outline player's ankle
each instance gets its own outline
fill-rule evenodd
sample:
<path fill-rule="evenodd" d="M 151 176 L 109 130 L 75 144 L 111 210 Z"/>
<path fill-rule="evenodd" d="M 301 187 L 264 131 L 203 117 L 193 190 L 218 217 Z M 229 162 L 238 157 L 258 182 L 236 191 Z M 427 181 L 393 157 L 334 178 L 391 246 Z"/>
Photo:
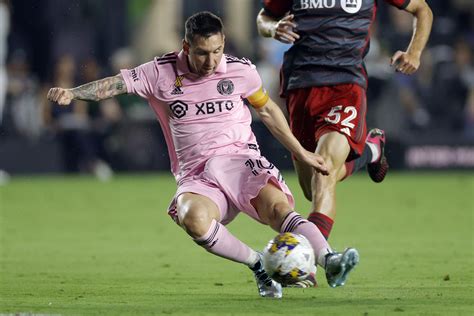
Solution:
<path fill-rule="evenodd" d="M 328 239 L 332 229 L 334 222 L 335 221 L 328 216 L 322 213 L 318 212 L 312 212 L 308 217 L 308 221 L 309 221 L 316 225 L 326 240 Z"/>

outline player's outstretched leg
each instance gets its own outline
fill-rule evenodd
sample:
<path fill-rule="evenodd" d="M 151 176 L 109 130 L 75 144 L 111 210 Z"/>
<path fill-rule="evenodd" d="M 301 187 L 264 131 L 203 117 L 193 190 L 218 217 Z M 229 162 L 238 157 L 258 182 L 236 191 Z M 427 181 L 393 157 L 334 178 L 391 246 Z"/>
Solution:
<path fill-rule="evenodd" d="M 277 282 L 271 279 L 265 271 L 263 265 L 262 254 L 258 252 L 258 257 L 259 259 L 255 265 L 249 268 L 253 271 L 256 280 L 258 289 L 260 296 L 264 297 L 277 298 L 282 298 L 282 286 Z"/>
<path fill-rule="evenodd" d="M 281 285 L 270 278 L 263 269 L 262 259 L 260 254 L 253 250 L 228 231 L 226 227 L 217 221 L 220 215 L 216 204 L 206 197 L 201 195 L 196 194 L 184 193 L 178 197 L 177 204 L 177 209 L 179 221 L 181 225 L 197 244 L 212 254 L 247 265 L 253 271 L 255 275 L 260 296 L 264 297 L 281 298 L 282 294 Z"/>
<path fill-rule="evenodd" d="M 196 243 L 204 248 L 211 253 L 234 261 L 246 264 L 253 271 L 257 284 L 259 295 L 263 297 L 276 298 L 282 298 L 282 288 L 280 284 L 270 278 L 263 268 L 262 256 L 250 248 L 230 233 L 225 226 L 219 223 L 215 220 L 212 220 L 211 225 L 207 233 L 202 237 L 195 239 Z"/>
<path fill-rule="evenodd" d="M 343 286 L 347 279 L 348 275 L 359 262 L 359 255 L 357 250 L 353 248 L 347 248 L 344 252 L 340 253 L 331 253 L 326 255 L 325 271 L 328 284 L 332 287 Z"/>
<path fill-rule="evenodd" d="M 325 269 L 328 284 L 332 287 L 341 286 L 345 284 L 348 275 L 359 262 L 359 255 L 356 249 L 352 248 L 348 248 L 342 253 L 338 253 L 333 251 L 326 240 L 316 226 L 304 219 L 297 212 L 290 212 L 285 218 L 281 227 L 281 232 L 292 232 L 300 234 L 306 237 L 314 249 L 317 263 Z M 312 283 L 306 282 L 306 285 Z M 308 286 L 299 286 L 302 287 L 310 287 Z M 315 286 L 316 282 L 312 284 Z"/>
<path fill-rule="evenodd" d="M 279 188 L 271 184 L 268 184 L 261 189 L 258 195 L 252 202 L 253 205 L 258 212 L 261 221 L 268 224 L 275 230 L 281 233 L 290 232 L 303 235 L 309 242 L 313 248 L 317 264 L 328 270 L 328 281 L 331 287 L 343 285 L 346 280 L 348 274 L 355 266 L 358 262 L 359 257 L 357 251 L 351 248 L 340 254 L 334 252 L 316 225 L 303 218 L 300 214 L 292 210 L 287 197 Z"/>
<path fill-rule="evenodd" d="M 385 143 L 385 133 L 382 129 L 375 128 L 370 130 L 366 140 L 366 144 L 371 148 L 372 152 L 378 152 L 377 158 L 367 164 L 367 169 L 370 177 L 374 182 L 378 183 L 383 181 L 388 171 L 389 167 L 384 151 Z"/>

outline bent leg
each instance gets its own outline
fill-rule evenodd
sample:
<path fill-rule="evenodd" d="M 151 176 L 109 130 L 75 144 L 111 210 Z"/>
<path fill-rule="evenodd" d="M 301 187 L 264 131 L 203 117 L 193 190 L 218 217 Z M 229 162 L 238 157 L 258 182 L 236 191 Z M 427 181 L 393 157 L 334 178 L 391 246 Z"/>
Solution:
<path fill-rule="evenodd" d="M 258 257 L 257 253 L 230 233 L 225 226 L 219 223 L 220 215 L 217 205 L 210 199 L 202 195 L 191 193 L 184 193 L 177 198 L 177 209 L 179 222 L 188 234 L 193 238 L 196 243 L 204 248 L 209 252 L 221 257 L 248 265 L 252 266 L 258 261 Z"/>
<path fill-rule="evenodd" d="M 311 244 L 314 250 L 317 263 L 324 267 L 325 261 L 325 256 L 332 251 L 328 243 L 317 227 L 292 210 L 286 195 L 277 187 L 273 183 L 269 183 L 262 188 L 257 196 L 251 202 L 257 211 L 261 221 L 271 226 L 276 232 L 293 232 L 305 236 Z"/>
<path fill-rule="evenodd" d="M 258 291 L 260 296 L 265 297 L 282 298 L 282 293 L 281 285 L 272 280 L 267 274 L 263 268 L 263 263 L 260 255 L 238 239 L 229 232 L 226 227 L 218 222 L 220 215 L 218 207 L 212 200 L 202 195 L 190 193 L 184 193 L 177 198 L 177 210 L 179 222 L 196 243 L 204 248 L 209 252 L 221 257 L 237 262 L 245 264 L 253 271 L 257 284 Z"/>
<path fill-rule="evenodd" d="M 327 177 L 312 171 L 312 211 L 308 218 L 312 222 L 320 229 L 326 239 L 328 238 L 331 231 L 336 212 L 336 186 L 337 182 L 344 178 L 346 174 L 345 162 L 350 150 L 349 144 L 345 136 L 337 132 L 331 132 L 322 136 L 319 140 L 316 152 L 324 158 L 330 173 Z"/>
<path fill-rule="evenodd" d="M 335 217 L 336 212 L 335 205 L 336 183 L 345 176 L 346 170 L 344 164 L 350 151 L 350 147 L 345 136 L 337 132 L 331 132 L 324 135 L 319 139 L 316 151 L 319 154 L 324 158 L 329 169 L 330 175 L 326 176 L 313 172 L 312 184 L 313 196 L 313 210 L 317 210 L 331 218 Z"/>

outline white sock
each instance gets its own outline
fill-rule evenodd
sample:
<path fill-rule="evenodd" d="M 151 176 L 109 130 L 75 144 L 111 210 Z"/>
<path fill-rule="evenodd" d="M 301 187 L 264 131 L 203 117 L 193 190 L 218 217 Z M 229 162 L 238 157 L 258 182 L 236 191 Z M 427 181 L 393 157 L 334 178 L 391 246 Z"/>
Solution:
<path fill-rule="evenodd" d="M 376 145 L 376 144 L 369 142 L 365 143 L 368 145 L 372 153 L 372 157 L 371 162 L 372 163 L 378 160 L 380 156 L 381 152 L 380 154 L 379 146 Z"/>
<path fill-rule="evenodd" d="M 260 258 L 257 253 L 256 251 L 252 251 L 249 256 L 245 263 L 246 264 L 250 267 L 254 267 L 257 262 L 258 262 Z"/>
<path fill-rule="evenodd" d="M 323 267 L 325 270 L 326 259 L 326 255 L 327 255 L 334 252 L 329 248 L 325 248 L 327 249 L 323 249 L 319 254 L 316 259 L 316 263 Z"/>

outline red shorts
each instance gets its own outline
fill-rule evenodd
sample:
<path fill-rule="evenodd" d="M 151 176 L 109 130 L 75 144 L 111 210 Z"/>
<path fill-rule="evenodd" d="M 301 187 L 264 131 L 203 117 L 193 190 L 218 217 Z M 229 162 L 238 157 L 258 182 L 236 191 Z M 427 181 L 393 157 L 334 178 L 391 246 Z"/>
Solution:
<path fill-rule="evenodd" d="M 360 86 L 355 84 L 340 84 L 342 85 L 304 88 L 289 90 L 287 98 L 287 106 L 289 114 L 290 126 L 293 133 L 301 143 L 305 149 L 314 152 L 316 148 L 318 139 L 323 135 L 329 132 L 335 131 L 345 135 L 351 148 L 347 161 L 352 160 L 360 156 L 363 151 L 365 145 L 366 131 L 366 90 Z"/>

